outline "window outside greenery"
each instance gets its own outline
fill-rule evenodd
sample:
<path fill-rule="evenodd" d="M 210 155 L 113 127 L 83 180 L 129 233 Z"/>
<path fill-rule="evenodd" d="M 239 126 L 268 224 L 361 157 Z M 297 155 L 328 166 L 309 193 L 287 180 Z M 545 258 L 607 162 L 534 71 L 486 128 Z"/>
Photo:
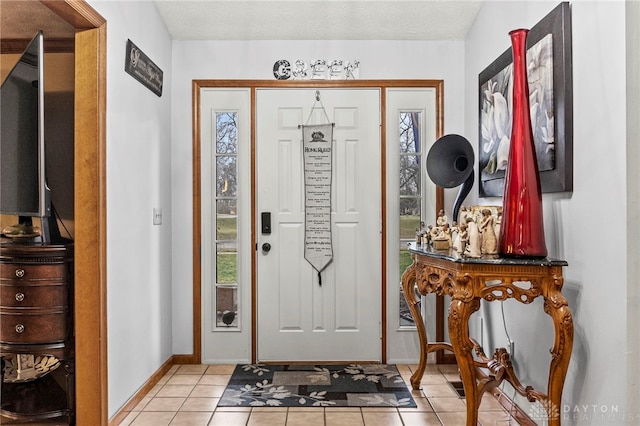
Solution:
<path fill-rule="evenodd" d="M 215 130 L 216 146 L 215 162 L 216 166 L 215 175 L 216 181 L 215 188 L 215 196 L 216 210 L 215 225 L 216 233 L 215 238 L 216 250 L 215 267 L 216 275 L 215 289 L 216 327 L 225 328 L 238 328 L 238 233 L 237 152 L 237 112 L 217 112 L 215 118 L 216 126 Z"/>
<path fill-rule="evenodd" d="M 412 262 L 406 243 L 415 240 L 416 230 L 421 228 L 422 207 L 422 191 L 421 184 L 423 176 L 421 166 L 422 162 L 421 125 L 422 112 L 399 112 L 399 130 L 400 134 L 399 149 L 399 163 L 400 225 L 400 245 L 399 260 L 400 284 L 402 274 Z M 400 289 L 400 327 L 415 327 L 415 323 L 411 315 L 401 288 Z"/>

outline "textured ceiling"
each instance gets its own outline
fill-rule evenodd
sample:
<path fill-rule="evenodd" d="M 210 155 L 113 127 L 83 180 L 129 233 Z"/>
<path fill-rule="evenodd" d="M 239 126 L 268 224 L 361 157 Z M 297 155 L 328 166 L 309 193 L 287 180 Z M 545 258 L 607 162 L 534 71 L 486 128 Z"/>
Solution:
<path fill-rule="evenodd" d="M 153 0 L 173 39 L 180 40 L 463 40 L 482 5 L 482 1 L 444 0 L 290 0 Z"/>
<path fill-rule="evenodd" d="M 180 40 L 463 40 L 482 4 L 482 0 L 469 1 L 455 0 L 287 0 L 155 0 L 155 4 L 173 39 Z M 37 0 L 2 0 L 0 4 L 0 34 L 3 39 L 31 38 L 44 23 L 45 36 L 49 38 L 73 38 L 74 28 Z"/>

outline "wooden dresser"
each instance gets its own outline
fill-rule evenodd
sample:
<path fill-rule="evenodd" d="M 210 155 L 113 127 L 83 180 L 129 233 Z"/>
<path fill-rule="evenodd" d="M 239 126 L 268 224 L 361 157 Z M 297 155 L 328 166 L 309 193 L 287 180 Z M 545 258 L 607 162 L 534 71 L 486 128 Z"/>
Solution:
<path fill-rule="evenodd" d="M 66 416 L 71 424 L 75 423 L 74 408 L 75 393 L 74 387 L 73 284 L 73 245 L 65 245 L 13 242 L 0 245 L 0 354 L 2 358 L 2 382 L 0 415 L 19 420 L 34 420 Z M 27 368 L 35 364 L 33 369 Z"/>

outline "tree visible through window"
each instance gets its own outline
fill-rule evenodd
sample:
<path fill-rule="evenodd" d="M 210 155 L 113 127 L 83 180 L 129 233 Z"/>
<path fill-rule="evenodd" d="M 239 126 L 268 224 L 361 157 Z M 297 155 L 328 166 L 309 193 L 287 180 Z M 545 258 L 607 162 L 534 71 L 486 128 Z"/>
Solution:
<path fill-rule="evenodd" d="M 216 327 L 238 327 L 238 219 L 237 145 L 238 117 L 236 112 L 217 112 L 215 133 L 216 144 L 215 159 L 215 202 L 216 206 L 215 227 L 216 231 L 215 240 L 216 247 L 215 284 Z"/>
<path fill-rule="evenodd" d="M 399 169 L 400 241 L 399 264 L 400 277 L 407 267 L 411 265 L 412 261 L 406 242 L 415 241 L 416 231 L 421 228 L 422 207 L 422 158 L 421 135 L 420 129 L 422 112 L 399 112 L 399 130 L 400 134 L 399 143 Z M 400 326 L 415 326 L 414 322 L 403 294 L 400 295 Z"/>

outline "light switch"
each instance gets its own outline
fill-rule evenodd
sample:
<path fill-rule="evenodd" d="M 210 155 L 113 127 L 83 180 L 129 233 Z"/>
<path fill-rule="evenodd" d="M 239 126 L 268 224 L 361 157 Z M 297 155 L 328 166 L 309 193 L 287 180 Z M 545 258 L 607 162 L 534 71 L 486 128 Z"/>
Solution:
<path fill-rule="evenodd" d="M 162 223 L 162 209 L 160 208 L 153 208 L 153 224 L 156 225 L 161 225 Z"/>

